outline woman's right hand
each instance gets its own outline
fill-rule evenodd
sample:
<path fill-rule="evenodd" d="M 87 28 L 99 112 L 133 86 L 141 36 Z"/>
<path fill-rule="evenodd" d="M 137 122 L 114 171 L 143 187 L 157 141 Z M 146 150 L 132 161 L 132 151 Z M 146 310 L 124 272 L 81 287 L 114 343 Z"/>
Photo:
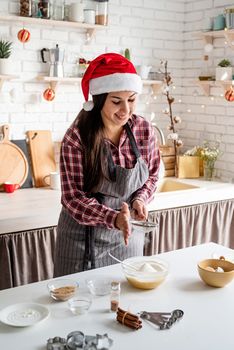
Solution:
<path fill-rule="evenodd" d="M 127 204 L 127 203 L 124 202 L 122 205 L 121 210 L 118 214 L 116 218 L 116 222 L 115 223 L 117 228 L 123 232 L 125 245 L 128 245 L 128 240 L 131 233 L 131 226 L 129 222 L 130 214 L 129 208 Z"/>

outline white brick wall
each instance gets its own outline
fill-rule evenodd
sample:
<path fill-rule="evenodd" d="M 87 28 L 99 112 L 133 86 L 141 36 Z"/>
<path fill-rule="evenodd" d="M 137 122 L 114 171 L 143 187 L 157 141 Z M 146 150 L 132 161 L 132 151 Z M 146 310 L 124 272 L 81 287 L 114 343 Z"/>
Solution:
<path fill-rule="evenodd" d="M 42 97 L 42 92 L 48 85 L 34 80 L 36 76 L 47 72 L 48 66 L 42 63 L 40 57 L 40 50 L 44 47 L 53 48 L 57 42 L 66 51 L 65 62 L 65 74 L 71 75 L 75 67 L 75 60 L 79 57 L 90 59 L 104 52 L 112 51 L 122 53 L 127 46 L 131 52 L 131 57 L 134 64 L 142 64 L 152 65 L 155 69 L 159 68 L 161 58 L 167 59 L 176 89 L 172 91 L 175 98 L 173 106 L 174 114 L 182 117 L 183 122 L 179 127 L 180 133 L 185 143 L 183 151 L 199 143 L 205 138 L 213 140 L 220 138 L 222 142 L 222 149 L 226 152 L 217 164 L 219 168 L 218 173 L 223 180 L 231 181 L 234 177 L 234 105 L 224 100 L 222 87 L 211 87 L 212 98 L 204 95 L 202 91 L 194 82 L 201 71 L 204 41 L 193 36 L 191 32 L 202 30 L 204 18 L 216 15 L 223 12 L 224 7 L 234 6 L 233 1 L 220 0 L 109 0 L 109 26 L 103 30 L 97 31 L 91 42 L 87 44 L 85 31 L 72 28 L 55 28 L 33 25 L 27 26 L 31 33 L 31 40 L 24 45 L 17 40 L 17 33 L 23 27 L 18 23 L 0 22 L 0 37 L 7 38 L 14 42 L 14 51 L 12 57 L 15 62 L 16 73 L 20 74 L 20 80 L 6 82 L 0 94 L 0 124 L 10 123 L 12 138 L 23 138 L 26 130 L 33 129 L 48 129 L 52 131 L 54 141 L 60 141 L 66 129 L 76 116 L 83 104 L 83 97 L 79 86 L 65 85 L 58 85 L 55 102 L 46 102 Z M 157 123 L 167 133 L 166 128 L 169 120 L 161 111 L 167 107 L 164 95 L 159 94 L 156 99 L 152 96 L 150 87 L 145 87 L 136 111 L 150 120 L 153 111 Z M 232 58 L 233 51 L 224 42 L 223 38 L 214 39 L 214 49 L 210 57 L 209 63 L 213 70 L 222 57 Z M 0 14 L 17 13 L 19 0 L 0 0 Z"/>

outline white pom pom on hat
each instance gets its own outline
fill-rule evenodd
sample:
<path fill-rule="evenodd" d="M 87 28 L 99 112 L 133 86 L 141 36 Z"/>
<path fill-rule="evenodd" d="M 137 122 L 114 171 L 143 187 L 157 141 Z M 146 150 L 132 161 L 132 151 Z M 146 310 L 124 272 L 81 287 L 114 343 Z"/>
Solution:
<path fill-rule="evenodd" d="M 86 111 L 91 111 L 93 109 L 94 105 L 93 101 L 87 101 L 83 103 L 83 109 Z"/>
<path fill-rule="evenodd" d="M 131 62 L 123 56 L 119 54 L 113 53 L 107 53 L 99 56 L 92 61 L 90 63 L 83 76 L 81 84 L 84 97 L 86 102 L 84 102 L 83 107 L 85 111 L 91 111 L 94 105 L 92 101 L 88 101 L 89 94 L 93 95 L 97 95 L 110 92 L 117 91 L 133 91 L 137 93 L 141 93 L 142 89 L 142 82 L 140 77 L 137 73 L 135 68 Z"/>

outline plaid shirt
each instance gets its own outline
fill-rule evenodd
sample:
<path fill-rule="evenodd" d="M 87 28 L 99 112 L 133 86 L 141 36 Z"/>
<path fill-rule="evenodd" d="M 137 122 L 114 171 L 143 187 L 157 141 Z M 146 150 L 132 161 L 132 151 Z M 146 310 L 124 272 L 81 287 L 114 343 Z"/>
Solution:
<path fill-rule="evenodd" d="M 115 227 L 115 221 L 118 211 L 112 209 L 101 204 L 94 198 L 88 198 L 87 193 L 84 192 L 83 187 L 84 183 L 83 178 L 83 158 L 84 152 L 78 129 L 73 123 L 66 133 L 62 142 L 60 158 L 60 167 L 62 191 L 62 204 L 70 214 L 79 224 L 92 226 L 103 225 L 110 229 Z M 156 185 L 158 178 L 158 174 L 160 158 L 158 147 L 156 145 L 156 137 L 152 125 L 141 117 L 132 114 L 129 123 L 137 144 L 139 150 L 149 169 L 149 178 L 143 186 L 133 194 L 132 201 L 138 199 L 146 203 L 151 199 L 156 189 Z M 134 167 L 136 162 L 136 158 L 132 150 L 130 142 L 125 129 L 123 129 L 118 147 L 106 140 L 110 145 L 111 150 L 114 163 L 118 165 L 129 169 Z"/>

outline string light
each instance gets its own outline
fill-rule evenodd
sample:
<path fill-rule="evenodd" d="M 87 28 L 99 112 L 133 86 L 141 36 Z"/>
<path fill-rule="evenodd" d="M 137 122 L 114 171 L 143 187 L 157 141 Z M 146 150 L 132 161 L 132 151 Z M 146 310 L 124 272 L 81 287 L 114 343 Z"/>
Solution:
<path fill-rule="evenodd" d="M 190 113 L 191 113 L 191 109 L 187 109 L 187 112 Z"/>
<path fill-rule="evenodd" d="M 201 108 L 204 109 L 205 107 L 204 103 L 203 105 L 202 103 Z"/>

